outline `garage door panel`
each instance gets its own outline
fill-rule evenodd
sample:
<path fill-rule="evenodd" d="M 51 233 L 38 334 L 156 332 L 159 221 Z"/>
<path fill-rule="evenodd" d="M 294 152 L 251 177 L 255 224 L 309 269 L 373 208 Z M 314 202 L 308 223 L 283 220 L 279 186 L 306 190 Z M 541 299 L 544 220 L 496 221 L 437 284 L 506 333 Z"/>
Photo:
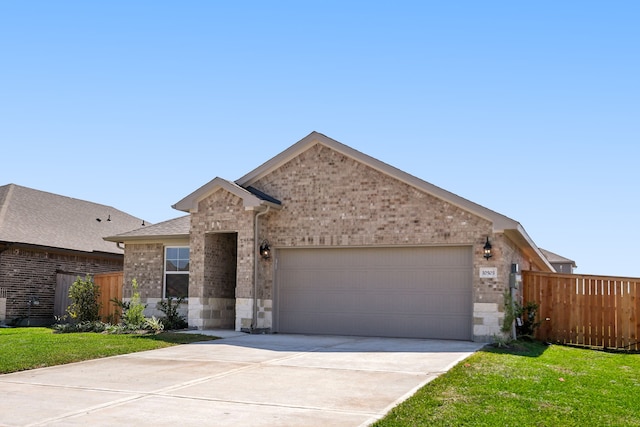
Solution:
<path fill-rule="evenodd" d="M 299 249 L 279 250 L 276 292 L 276 327 L 280 332 L 435 338 L 470 339 L 472 323 L 471 285 L 472 277 L 472 256 L 470 247 L 417 248 Z"/>

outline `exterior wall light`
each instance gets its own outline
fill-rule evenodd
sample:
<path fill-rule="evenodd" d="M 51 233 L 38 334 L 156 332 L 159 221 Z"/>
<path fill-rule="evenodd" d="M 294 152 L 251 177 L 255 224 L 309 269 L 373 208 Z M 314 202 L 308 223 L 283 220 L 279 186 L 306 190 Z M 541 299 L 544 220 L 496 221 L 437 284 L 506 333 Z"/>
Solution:
<path fill-rule="evenodd" d="M 492 245 L 490 244 L 488 236 L 487 235 L 485 246 L 484 244 L 483 251 L 483 257 L 488 260 L 488 259 L 492 257 Z"/>
<path fill-rule="evenodd" d="M 263 259 L 268 260 L 266 259 L 270 259 L 271 253 L 271 249 L 268 240 L 264 239 L 266 240 L 263 240 L 259 248 L 259 252 Z"/>

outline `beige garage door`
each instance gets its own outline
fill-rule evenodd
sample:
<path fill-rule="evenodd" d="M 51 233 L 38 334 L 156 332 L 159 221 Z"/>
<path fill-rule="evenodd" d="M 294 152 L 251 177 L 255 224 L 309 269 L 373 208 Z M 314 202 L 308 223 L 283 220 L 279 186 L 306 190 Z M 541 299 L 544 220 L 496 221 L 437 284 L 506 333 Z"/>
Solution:
<path fill-rule="evenodd" d="M 413 247 L 405 248 L 279 249 L 276 271 L 277 282 L 275 297 L 275 330 L 284 333 L 334 334 L 391 337 L 431 338 L 468 340 L 472 339 L 472 251 L 470 247 Z"/>

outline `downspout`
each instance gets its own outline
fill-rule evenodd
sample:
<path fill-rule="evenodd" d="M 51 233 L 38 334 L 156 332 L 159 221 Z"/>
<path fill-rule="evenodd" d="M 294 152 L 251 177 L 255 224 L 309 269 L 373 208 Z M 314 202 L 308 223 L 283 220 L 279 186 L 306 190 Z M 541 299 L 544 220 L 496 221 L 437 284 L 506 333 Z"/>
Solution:
<path fill-rule="evenodd" d="M 251 329 L 253 332 L 257 327 L 257 318 L 258 310 L 257 293 L 258 271 L 258 259 L 259 247 L 260 243 L 258 238 L 259 234 L 259 223 L 258 219 L 259 217 L 268 213 L 271 207 L 267 205 L 266 210 L 257 213 L 254 218 L 254 269 L 253 292 L 253 309 Z"/>

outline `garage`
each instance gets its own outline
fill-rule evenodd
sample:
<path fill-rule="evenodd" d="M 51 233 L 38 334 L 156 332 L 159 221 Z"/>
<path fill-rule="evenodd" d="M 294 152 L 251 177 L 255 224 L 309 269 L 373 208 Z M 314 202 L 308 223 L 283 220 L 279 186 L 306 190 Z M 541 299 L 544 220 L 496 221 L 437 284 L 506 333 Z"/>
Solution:
<path fill-rule="evenodd" d="M 472 248 L 467 246 L 439 246 L 433 247 L 320 248 L 282 249 L 277 251 L 274 326 L 276 331 L 284 333 L 331 334 L 369 336 L 472 340 Z"/>

